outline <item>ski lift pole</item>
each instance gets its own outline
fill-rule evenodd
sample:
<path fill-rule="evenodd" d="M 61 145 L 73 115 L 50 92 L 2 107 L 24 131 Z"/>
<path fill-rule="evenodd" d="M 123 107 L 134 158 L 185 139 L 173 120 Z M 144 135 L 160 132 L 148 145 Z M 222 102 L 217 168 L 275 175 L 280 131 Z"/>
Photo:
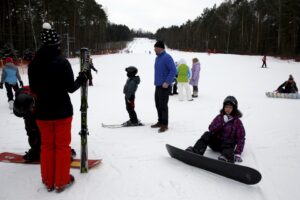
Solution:
<path fill-rule="evenodd" d="M 81 85 L 81 105 L 80 109 L 81 113 L 81 129 L 79 134 L 81 137 L 81 151 L 80 168 L 80 172 L 83 173 L 88 173 L 88 152 L 87 137 L 89 133 L 88 131 L 87 120 L 88 97 L 88 81 L 87 81 Z M 90 53 L 88 49 L 89 48 L 81 48 L 80 53 L 80 71 L 87 71 L 89 64 Z"/>

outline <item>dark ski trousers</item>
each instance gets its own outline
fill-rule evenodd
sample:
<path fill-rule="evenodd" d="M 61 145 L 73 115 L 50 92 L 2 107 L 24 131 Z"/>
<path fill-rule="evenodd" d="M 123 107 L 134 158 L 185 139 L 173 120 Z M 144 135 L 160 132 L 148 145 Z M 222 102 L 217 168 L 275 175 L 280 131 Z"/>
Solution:
<path fill-rule="evenodd" d="M 220 152 L 220 153 L 228 159 L 228 161 L 233 163 L 234 161 L 234 153 L 235 143 L 232 141 L 222 141 L 221 139 L 217 138 L 217 135 L 210 132 L 205 132 L 201 137 L 196 143 L 194 146 L 193 150 L 197 153 L 203 155 L 206 150 L 207 146 L 208 146 L 214 151 Z"/>
<path fill-rule="evenodd" d="M 40 132 L 36 123 L 36 121 L 35 117 L 31 114 L 27 115 L 29 116 L 24 117 L 25 128 L 27 133 L 29 145 L 30 145 L 31 149 L 34 153 L 35 154 L 39 156 L 40 154 L 41 139 Z"/>
<path fill-rule="evenodd" d="M 130 121 L 133 123 L 138 123 L 137 115 L 134 109 L 135 107 L 135 98 L 129 102 L 128 101 L 126 97 L 125 98 L 126 109 L 129 115 Z"/>
<path fill-rule="evenodd" d="M 261 69 L 262 68 L 267 68 L 266 62 L 263 62 Z"/>
<path fill-rule="evenodd" d="M 168 126 L 168 107 L 169 95 L 170 85 L 168 88 L 164 88 L 161 86 L 156 86 L 155 91 L 155 103 L 158 115 L 158 122 L 161 124 Z"/>
<path fill-rule="evenodd" d="M 14 90 L 16 92 L 19 88 L 18 83 L 17 83 L 14 85 L 8 84 L 10 83 L 5 82 L 5 85 L 7 93 L 8 101 L 10 101 L 14 99 L 14 95 L 12 90 Z"/>

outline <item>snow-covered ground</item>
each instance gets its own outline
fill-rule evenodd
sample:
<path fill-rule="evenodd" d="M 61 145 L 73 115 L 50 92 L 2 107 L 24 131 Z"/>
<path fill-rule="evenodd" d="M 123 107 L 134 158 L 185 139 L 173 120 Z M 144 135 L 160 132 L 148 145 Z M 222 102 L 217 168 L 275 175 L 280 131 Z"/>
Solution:
<path fill-rule="evenodd" d="M 122 90 L 127 77 L 124 69 L 131 65 L 138 67 L 141 80 L 136 96 L 136 109 L 139 119 L 146 123 L 156 123 L 157 117 L 154 101 L 154 66 L 155 54 L 153 50 L 154 41 L 146 39 L 136 39 L 128 45 L 129 54 L 125 53 L 99 56 L 93 56 L 94 65 L 99 70 L 98 74 L 94 74 L 94 86 L 89 88 L 88 126 L 90 134 L 88 138 L 89 158 L 103 158 L 103 163 L 99 166 L 90 170 L 88 174 L 80 174 L 79 170 L 73 169 L 71 173 L 75 176 L 76 182 L 71 188 L 59 194 L 46 192 L 41 182 L 39 165 L 25 165 L 0 163 L 0 200 L 32 199 L 55 200 L 63 199 L 74 200 L 93 200 L 97 199 L 110 200 L 194 200 L 198 199 L 213 200 L 221 199 L 226 200 L 276 200 L 299 199 L 300 161 L 300 129 L 299 116 L 300 100 L 266 98 L 265 92 L 274 90 L 292 73 L 299 87 L 300 73 L 300 64 L 292 61 L 284 61 L 269 57 L 267 59 L 268 69 L 261 69 L 261 56 L 248 56 L 183 52 L 166 49 L 176 61 L 184 57 L 190 66 L 192 58 L 196 57 L 200 60 L 202 68 L 199 86 L 199 97 L 192 102 L 178 102 L 178 96 L 171 96 L 169 103 L 169 131 L 159 134 L 156 129 L 151 129 L 148 125 L 143 127 L 112 129 L 102 128 L 100 123 L 121 123 L 129 119 L 125 108 Z M 239 107 L 244 115 L 242 119 L 246 130 L 246 144 L 242 156 L 244 160 L 241 164 L 255 168 L 262 173 L 262 181 L 256 185 L 250 186 L 231 180 L 185 164 L 169 157 L 165 147 L 166 142 L 183 149 L 192 144 L 207 130 L 209 124 L 218 113 L 221 108 L 223 100 L 227 95 L 233 95 L 239 100 Z M 5 90 L 0 90 L 0 152 L 6 151 L 24 153 L 29 147 L 23 121 L 9 112 Z M 72 131 L 72 146 L 80 154 L 80 137 L 78 133 L 80 129 L 80 94 L 79 90 L 71 96 L 74 109 L 74 117 Z M 79 66 L 79 58 L 70 60 L 75 74 L 77 74 Z M 24 83 L 28 83 L 26 70 L 21 70 Z M 217 154 L 208 149 L 205 155 L 217 158 Z"/>

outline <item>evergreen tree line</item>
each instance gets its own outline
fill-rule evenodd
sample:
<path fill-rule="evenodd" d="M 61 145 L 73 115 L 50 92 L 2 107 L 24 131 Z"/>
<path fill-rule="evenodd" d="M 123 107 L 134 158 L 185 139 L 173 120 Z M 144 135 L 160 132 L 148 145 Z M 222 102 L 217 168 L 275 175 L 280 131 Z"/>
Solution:
<path fill-rule="evenodd" d="M 156 37 L 165 41 L 170 48 L 189 51 L 205 51 L 210 50 L 225 53 L 252 54 L 262 54 L 286 57 L 300 57 L 300 0 L 226 0 L 217 7 L 209 8 L 204 9 L 203 14 L 193 21 L 188 21 L 180 26 L 172 26 L 168 28 L 161 28 L 156 33 Z"/>
<path fill-rule="evenodd" d="M 36 51 L 40 45 L 40 34 L 43 22 L 49 22 L 61 36 L 63 47 L 65 51 L 69 50 L 73 54 L 79 51 L 81 47 L 87 47 L 98 53 L 109 50 L 113 50 L 122 48 L 126 45 L 126 41 L 130 41 L 133 37 L 133 33 L 127 26 L 108 23 L 108 18 L 101 5 L 92 0 L 0 0 L 0 58 L 9 54 L 15 57 L 24 55 L 28 51 Z"/>

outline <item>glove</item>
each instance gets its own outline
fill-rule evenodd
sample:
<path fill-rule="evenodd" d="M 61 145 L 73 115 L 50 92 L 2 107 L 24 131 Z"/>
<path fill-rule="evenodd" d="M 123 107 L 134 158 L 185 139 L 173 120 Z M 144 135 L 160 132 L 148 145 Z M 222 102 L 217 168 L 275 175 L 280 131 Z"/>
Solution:
<path fill-rule="evenodd" d="M 241 157 L 241 155 L 237 154 L 235 154 L 234 157 L 234 161 L 237 162 L 242 162 L 243 161 Z"/>
<path fill-rule="evenodd" d="M 22 81 L 18 81 L 20 82 L 20 86 L 23 87 L 24 86 Z"/>
<path fill-rule="evenodd" d="M 0 89 L 3 89 L 3 83 L 1 81 L 0 85 Z"/>
<path fill-rule="evenodd" d="M 88 80 L 88 75 L 86 71 L 81 71 L 83 72 L 79 72 L 79 78 L 80 78 L 82 82 L 84 82 Z"/>

